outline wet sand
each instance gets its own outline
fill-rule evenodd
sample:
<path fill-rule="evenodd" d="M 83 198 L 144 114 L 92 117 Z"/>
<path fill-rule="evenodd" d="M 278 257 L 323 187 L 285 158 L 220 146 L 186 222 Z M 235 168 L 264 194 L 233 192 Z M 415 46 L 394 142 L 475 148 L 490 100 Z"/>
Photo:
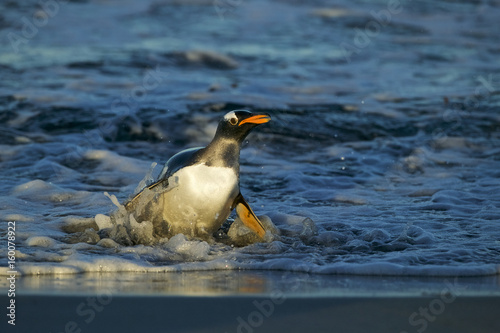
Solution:
<path fill-rule="evenodd" d="M 500 328 L 497 312 L 500 305 L 500 290 L 497 277 L 481 278 L 420 278 L 325 276 L 279 272 L 191 272 L 160 274 L 104 274 L 24 277 L 17 280 L 16 311 L 16 331 L 25 332 L 286 332 L 498 332 Z M 1 303 L 8 304 L 6 292 L 2 292 Z"/>

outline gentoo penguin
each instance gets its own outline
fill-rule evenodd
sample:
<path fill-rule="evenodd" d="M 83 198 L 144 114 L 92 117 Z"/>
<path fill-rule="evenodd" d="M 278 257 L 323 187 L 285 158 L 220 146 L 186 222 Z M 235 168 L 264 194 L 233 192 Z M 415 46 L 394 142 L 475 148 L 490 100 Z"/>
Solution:
<path fill-rule="evenodd" d="M 154 232 L 158 237 L 170 237 L 176 234 L 182 233 L 187 236 L 208 239 L 220 228 L 234 208 L 244 224 L 255 232 L 262 238 L 265 234 L 265 229 L 240 192 L 239 183 L 239 161 L 241 144 L 251 130 L 257 125 L 266 123 L 271 120 L 270 116 L 262 114 L 256 114 L 243 110 L 235 110 L 226 114 L 219 123 L 214 138 L 206 147 L 187 149 L 176 154 L 167 161 L 156 182 L 144 189 L 124 205 L 127 212 L 133 215 L 137 222 L 148 221 L 153 222 Z"/>

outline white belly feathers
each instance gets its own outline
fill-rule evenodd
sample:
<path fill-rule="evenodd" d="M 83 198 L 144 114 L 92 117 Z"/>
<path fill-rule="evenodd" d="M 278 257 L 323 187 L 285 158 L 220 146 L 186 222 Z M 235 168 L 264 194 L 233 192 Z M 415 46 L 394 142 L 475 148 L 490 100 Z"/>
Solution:
<path fill-rule="evenodd" d="M 163 195 L 163 220 L 168 223 L 170 233 L 183 233 L 187 235 L 198 236 L 210 234 L 217 230 L 230 214 L 232 204 L 239 191 L 238 177 L 232 168 L 207 166 L 203 164 L 199 164 L 182 168 L 169 177 L 168 181 L 170 190 Z"/>

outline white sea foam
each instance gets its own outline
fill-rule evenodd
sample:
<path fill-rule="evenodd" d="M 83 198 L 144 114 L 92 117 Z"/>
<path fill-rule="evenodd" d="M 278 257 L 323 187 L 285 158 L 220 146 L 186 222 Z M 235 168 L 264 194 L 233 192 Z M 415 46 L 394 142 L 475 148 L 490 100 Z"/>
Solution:
<path fill-rule="evenodd" d="M 56 242 L 52 238 L 44 236 L 30 236 L 25 242 L 26 245 L 32 247 L 39 247 L 50 248 L 54 246 Z"/>
<path fill-rule="evenodd" d="M 191 25 L 180 33 L 166 34 L 156 26 L 176 31 L 187 19 L 198 20 L 191 7 L 179 5 L 170 20 L 146 10 L 153 2 L 141 2 L 141 11 L 130 1 L 119 10 L 133 21 L 116 19 L 116 13 L 93 1 L 65 8 L 65 14 L 53 19 L 22 53 L 4 47 L 0 53 L 1 92 L 0 97 L 0 230 L 5 241 L 8 222 L 16 222 L 16 268 L 23 274 L 59 274 L 108 271 L 159 272 L 170 271 L 245 269 L 279 270 L 333 274 L 416 276 L 484 275 L 499 274 L 500 204 L 500 145 L 498 132 L 500 97 L 496 78 L 497 36 L 491 28 L 498 19 L 498 7 L 485 3 L 443 1 L 450 14 L 444 25 L 441 16 L 429 15 L 429 2 L 415 2 L 396 17 L 378 36 L 372 36 L 370 47 L 351 54 L 348 60 L 343 52 L 331 52 L 331 40 L 353 44 L 347 37 L 353 25 L 365 26 L 367 17 L 348 13 L 373 10 L 362 2 L 339 1 L 342 10 L 330 9 L 324 0 L 297 7 L 284 2 L 259 1 L 252 9 L 264 4 L 272 9 L 263 21 L 254 15 Z M 243 147 L 240 179 L 241 191 L 269 231 L 260 243 L 237 218 L 227 233 L 213 240 L 199 240 L 185 235 L 156 239 L 149 221 L 134 221 L 121 206 L 135 192 L 151 183 L 154 174 L 146 171 L 153 161 L 162 163 L 182 149 L 206 144 L 214 134 L 218 121 L 233 106 L 271 113 L 273 121 L 254 130 Z M 108 36 L 85 43 L 95 29 L 79 11 L 95 12 L 110 27 Z M 67 26 L 64 17 L 83 17 L 77 29 L 78 39 L 53 32 Z M 10 6 L 2 13 L 8 22 L 17 22 L 23 14 Z M 116 60 L 101 50 L 123 44 L 135 46 L 121 49 Z M 122 34 L 131 27 L 143 27 L 148 33 Z M 159 64 L 153 78 L 145 60 Z M 279 29 L 303 21 L 303 29 Z M 181 48 L 190 39 L 199 51 Z M 314 48 L 296 44 L 307 36 Z M 477 15 L 461 15 L 465 11 L 480 14 L 482 24 L 477 24 Z M 213 30 L 200 39 L 200 28 Z M 259 44 L 252 28 L 258 22 Z M 0 257 L 7 257 L 6 247 L 0 247 Z M 136 54 L 138 50 L 147 50 L 145 58 Z M 74 45 L 63 51 L 56 45 Z"/>

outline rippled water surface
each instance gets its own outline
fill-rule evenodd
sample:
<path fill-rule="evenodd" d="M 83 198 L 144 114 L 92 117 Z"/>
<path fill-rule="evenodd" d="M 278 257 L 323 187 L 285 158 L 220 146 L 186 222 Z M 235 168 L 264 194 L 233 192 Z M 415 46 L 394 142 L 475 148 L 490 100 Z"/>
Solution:
<path fill-rule="evenodd" d="M 17 270 L 24 274 L 49 274 L 106 271 L 168 271 L 244 269 L 279 270 L 332 274 L 442 276 L 498 275 L 500 271 L 500 38 L 498 34 L 499 1 L 402 1 L 395 8 L 387 1 L 265 1 L 88 1 L 67 2 L 43 9 L 37 1 L 0 3 L 0 181 L 0 210 L 2 245 L 7 243 L 7 222 L 15 222 Z M 271 242 L 238 247 L 187 239 L 182 234 L 153 245 L 124 245 L 101 237 L 93 218 L 115 208 L 104 192 L 126 201 L 153 162 L 163 163 L 178 150 L 208 144 L 223 113 L 238 107 L 271 114 L 273 122 L 253 130 L 241 153 L 241 190 L 258 215 L 268 215 L 282 234 Z M 3 259 L 7 256 L 6 244 L 0 249 Z"/>

